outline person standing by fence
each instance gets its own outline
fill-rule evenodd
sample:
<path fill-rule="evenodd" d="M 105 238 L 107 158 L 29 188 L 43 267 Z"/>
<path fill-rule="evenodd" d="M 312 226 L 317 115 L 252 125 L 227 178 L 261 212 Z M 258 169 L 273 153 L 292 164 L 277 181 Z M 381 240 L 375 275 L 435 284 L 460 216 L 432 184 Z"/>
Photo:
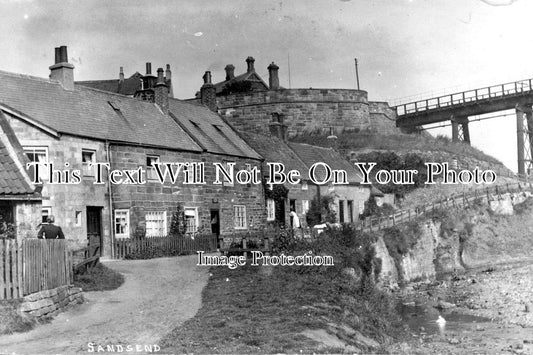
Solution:
<path fill-rule="evenodd" d="M 44 224 L 41 228 L 38 233 L 37 238 L 42 239 L 65 239 L 64 235 L 62 231 L 61 227 L 54 225 L 55 219 L 54 215 L 50 215 L 47 219 L 48 224 Z"/>

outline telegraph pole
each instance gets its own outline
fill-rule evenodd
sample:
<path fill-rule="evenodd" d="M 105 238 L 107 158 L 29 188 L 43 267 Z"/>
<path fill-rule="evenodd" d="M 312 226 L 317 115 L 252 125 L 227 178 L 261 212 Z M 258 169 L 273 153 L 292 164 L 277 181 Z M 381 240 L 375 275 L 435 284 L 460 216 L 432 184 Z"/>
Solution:
<path fill-rule="evenodd" d="M 357 87 L 357 90 L 360 90 L 359 80 L 358 69 L 358 62 L 357 58 L 354 58 L 355 64 L 355 71 Z"/>

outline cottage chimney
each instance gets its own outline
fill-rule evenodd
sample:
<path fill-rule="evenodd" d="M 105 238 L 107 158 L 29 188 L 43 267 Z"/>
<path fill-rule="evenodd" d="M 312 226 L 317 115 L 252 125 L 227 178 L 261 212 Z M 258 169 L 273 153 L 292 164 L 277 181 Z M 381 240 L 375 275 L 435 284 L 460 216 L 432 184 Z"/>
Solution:
<path fill-rule="evenodd" d="M 165 79 L 169 92 L 169 97 L 173 98 L 174 97 L 173 93 L 172 76 L 171 70 L 170 68 L 170 64 L 166 64 Z"/>
<path fill-rule="evenodd" d="M 73 74 L 74 66 L 68 62 L 67 47 L 65 46 L 55 47 L 55 64 L 49 67 L 50 71 L 50 79 L 53 80 L 59 81 L 63 87 L 67 90 L 74 90 L 74 76 Z"/>
<path fill-rule="evenodd" d="M 247 66 L 247 71 L 248 73 L 256 71 L 255 70 L 254 65 L 255 59 L 253 57 L 249 56 L 246 60 Z"/>
<path fill-rule="evenodd" d="M 279 67 L 273 62 L 267 67 L 269 74 L 269 89 L 271 90 L 275 90 L 279 89 L 279 82 L 278 71 Z"/>
<path fill-rule="evenodd" d="M 206 71 L 203 77 L 204 83 L 200 90 L 201 98 L 201 103 L 206 106 L 211 110 L 218 113 L 218 109 L 216 99 L 216 90 L 214 86 L 211 81 L 211 71 Z"/>
<path fill-rule="evenodd" d="M 330 127 L 330 134 L 327 138 L 327 143 L 328 147 L 333 149 L 336 150 L 337 150 L 338 146 L 338 137 L 334 134 L 334 130 L 333 127 Z"/>
<path fill-rule="evenodd" d="M 164 72 L 162 68 L 158 68 L 157 73 L 158 74 L 157 78 L 157 82 L 154 88 L 154 98 L 155 102 L 161 109 L 167 115 L 169 108 L 169 92 L 167 84 L 165 82 Z"/>
<path fill-rule="evenodd" d="M 269 129 L 271 136 L 274 136 L 281 140 L 286 142 L 288 138 L 287 125 L 284 124 L 284 114 L 283 114 L 276 112 L 272 113 L 272 120 L 270 124 L 269 125 Z"/>
<path fill-rule="evenodd" d="M 123 68 L 121 65 L 119 73 L 119 81 L 122 82 L 124 81 L 124 75 Z"/>
<path fill-rule="evenodd" d="M 226 81 L 228 81 L 234 78 L 235 77 L 234 74 L 235 67 L 231 64 L 227 64 L 225 68 L 226 74 Z"/>
<path fill-rule="evenodd" d="M 143 83 L 143 89 L 145 90 L 154 88 L 156 83 L 157 83 L 157 77 L 152 74 L 151 67 L 151 63 L 147 61 L 146 66 L 146 74 L 142 77 Z"/>

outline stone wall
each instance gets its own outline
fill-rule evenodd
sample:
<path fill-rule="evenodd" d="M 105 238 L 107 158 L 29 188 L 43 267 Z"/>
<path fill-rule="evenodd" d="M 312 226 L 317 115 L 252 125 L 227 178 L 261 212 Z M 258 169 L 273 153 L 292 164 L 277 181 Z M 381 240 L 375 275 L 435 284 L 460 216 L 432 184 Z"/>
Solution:
<path fill-rule="evenodd" d="M 161 163 L 185 162 L 203 162 L 205 169 L 205 185 L 194 184 L 190 185 L 183 184 L 182 173 L 174 185 L 168 180 L 162 184 L 157 180 L 146 179 L 146 184 L 140 185 L 112 185 L 112 193 L 113 205 L 115 209 L 128 209 L 130 213 L 130 226 L 145 226 L 145 216 L 147 211 L 166 211 L 168 228 L 170 226 L 171 216 L 179 203 L 184 207 L 197 208 L 199 221 L 199 231 L 211 232 L 211 210 L 218 210 L 220 218 L 220 231 L 222 236 L 227 235 L 244 234 L 251 231 L 259 231 L 265 224 L 265 204 L 262 184 L 240 184 L 235 181 L 233 186 L 212 184 L 215 180 L 215 170 L 214 163 L 235 162 L 235 171 L 245 169 L 247 163 L 252 167 L 260 167 L 260 161 L 256 160 L 218 155 L 207 153 L 201 154 L 152 148 L 112 145 L 111 150 L 111 158 L 114 169 L 136 169 L 140 166 L 146 167 L 146 159 L 148 155 L 158 156 Z M 245 229 L 236 229 L 234 225 L 234 209 L 235 205 L 244 205 L 246 209 L 247 225 Z"/>
<path fill-rule="evenodd" d="M 25 296 L 23 299 L 19 309 L 25 314 L 37 318 L 43 318 L 52 317 L 69 306 L 82 303 L 84 302 L 83 294 L 81 288 L 74 287 L 70 285 L 66 285 L 54 289 L 42 291 Z"/>
<path fill-rule="evenodd" d="M 385 103 L 368 103 L 367 92 L 359 90 L 335 89 L 285 89 L 227 95 L 217 97 L 219 112 L 238 130 L 268 133 L 268 124 L 272 119 L 272 112 L 285 114 L 285 123 L 288 127 L 289 138 L 299 133 L 320 131 L 328 134 L 332 128 L 336 133 L 345 130 L 369 130 L 373 131 L 384 130 L 388 132 L 397 132 L 394 121 L 388 118 L 395 118 L 394 111 Z"/>
<path fill-rule="evenodd" d="M 502 196 L 474 209 L 464 210 L 458 210 L 443 220 L 421 219 L 417 223 L 419 229 L 416 242 L 412 248 L 398 260 L 394 261 L 382 238 L 386 230 L 381 232 L 375 245 L 377 258 L 382 259 L 382 267 L 379 279 L 382 284 L 394 284 L 401 280 L 405 282 L 427 279 L 433 279 L 438 275 L 480 267 L 488 267 L 500 263 L 509 263 L 533 259 L 533 200 L 525 200 L 527 193 L 507 194 Z M 404 233 L 412 232 L 412 228 L 398 227 Z M 524 205 L 516 206 L 524 201 Z"/>
<path fill-rule="evenodd" d="M 102 208 L 102 223 L 103 235 L 108 237 L 110 233 L 109 212 L 109 204 L 107 196 L 107 185 L 93 185 L 94 178 L 90 176 L 85 176 L 81 173 L 82 182 L 78 184 L 51 184 L 47 178 L 43 176 L 42 207 L 50 209 L 50 213 L 55 216 L 57 225 L 61 226 L 66 238 L 69 242 L 69 247 L 73 249 L 81 248 L 87 246 L 87 224 L 86 217 L 87 205 Z M 107 162 L 105 144 L 94 140 L 65 135 L 58 139 L 10 115 L 6 115 L 22 147 L 33 147 L 46 148 L 49 161 L 53 163 L 55 170 L 67 170 L 72 171 L 78 169 L 82 171 L 82 149 L 94 151 L 96 162 Z M 42 221 L 40 207 L 38 213 L 33 207 L 31 217 L 25 216 L 26 224 L 33 228 L 34 238 Z M 32 233 L 27 232 L 25 236 L 30 237 Z"/>
<path fill-rule="evenodd" d="M 400 132 L 399 128 L 396 127 L 395 121 L 397 117 L 396 110 L 390 107 L 388 103 L 384 102 L 369 102 L 369 106 L 370 122 L 369 130 L 381 132 L 379 133 L 384 134 L 396 134 Z"/>

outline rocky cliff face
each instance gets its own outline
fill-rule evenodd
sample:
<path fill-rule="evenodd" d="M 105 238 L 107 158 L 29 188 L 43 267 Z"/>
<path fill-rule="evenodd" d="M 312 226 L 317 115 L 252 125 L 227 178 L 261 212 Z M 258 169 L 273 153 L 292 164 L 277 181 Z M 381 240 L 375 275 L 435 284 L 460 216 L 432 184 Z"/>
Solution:
<path fill-rule="evenodd" d="M 439 218 L 418 220 L 417 236 L 409 235 L 407 239 L 415 240 L 406 252 L 399 254 L 388 249 L 384 239 L 390 237 L 386 235 L 388 231 L 384 230 L 378 238 L 375 246 L 377 258 L 381 259 L 381 270 L 379 281 L 384 286 L 405 282 L 429 279 L 434 279 L 437 275 L 479 267 L 485 267 L 500 263 L 515 262 L 533 257 L 533 198 L 526 199 L 529 194 L 504 195 L 486 204 L 474 206 L 464 210 L 447 211 Z M 400 228 L 400 233 L 413 233 L 413 228 Z"/>

